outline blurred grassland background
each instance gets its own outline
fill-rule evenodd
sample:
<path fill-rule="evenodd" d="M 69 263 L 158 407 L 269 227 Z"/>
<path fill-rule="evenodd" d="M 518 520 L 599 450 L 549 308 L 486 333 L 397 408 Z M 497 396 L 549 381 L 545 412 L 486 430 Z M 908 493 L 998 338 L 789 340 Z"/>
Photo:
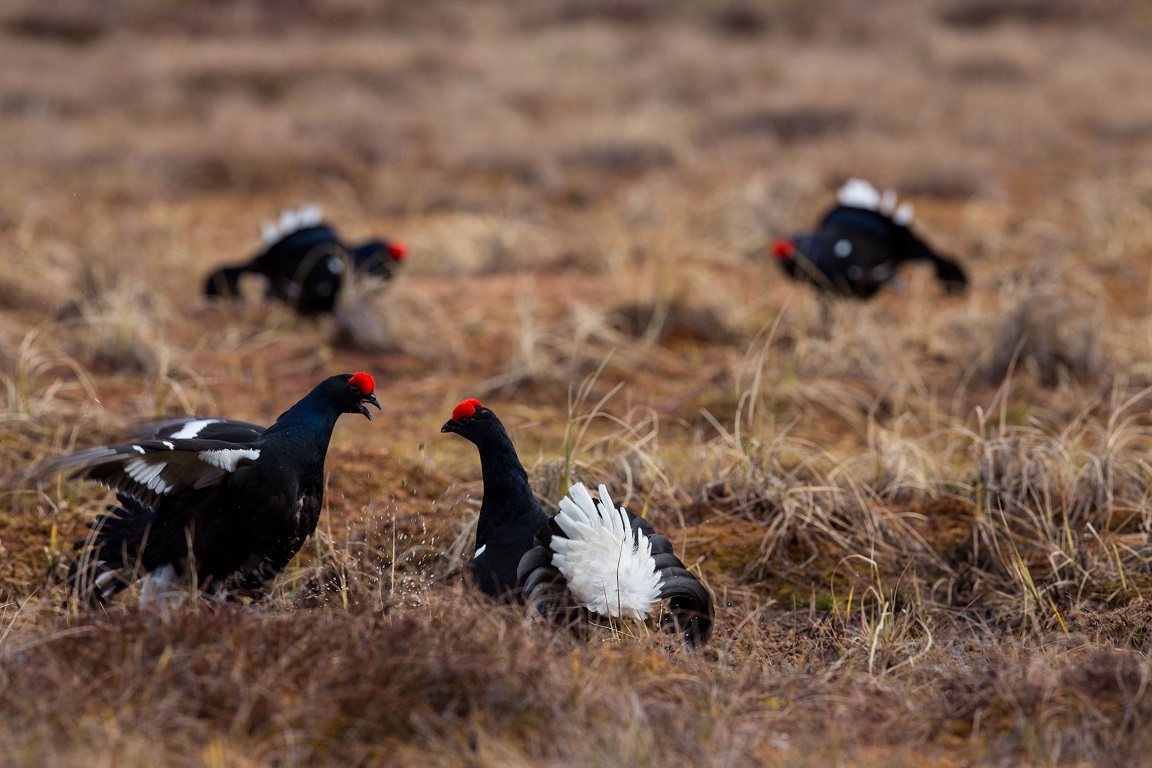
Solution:
<path fill-rule="evenodd" d="M 0 460 L 0 765 L 854 765 L 1139 765 L 1152 747 L 1148 602 L 1152 581 L 1152 321 L 1152 6 L 1138 0 L 497 1 L 11 2 L 0 9 Z M 164 414 L 207 413 L 268 423 L 325 375 L 356 369 L 375 374 L 385 410 L 371 423 L 346 418 L 335 431 L 322 524 L 268 600 L 256 605 L 145 610 L 127 600 L 105 612 L 62 608 L 69 546 L 107 499 L 100 489 L 56 479 L 32 484 L 26 471 L 36 461 L 123 435 L 135 423 Z M 719 622 L 711 645 L 691 655 L 640 624 L 598 628 L 588 641 L 557 634 L 460 587 L 482 484 L 474 447 L 437 432 L 457 401 L 478 396 L 506 422 L 543 500 L 556 500 L 570 478 L 611 483 L 628 507 L 649 517 L 716 594 Z M 970 295 L 945 298 L 925 269 L 906 269 L 902 289 L 824 312 L 808 289 L 785 282 L 764 245 L 813 225 L 848 176 L 893 187 L 916 206 L 918 231 L 970 269 Z M 259 220 L 314 201 L 349 239 L 386 234 L 409 242 L 411 258 L 387 290 L 354 290 L 335 318 L 304 320 L 275 305 L 208 306 L 198 294 L 207 271 L 259 248 Z"/>

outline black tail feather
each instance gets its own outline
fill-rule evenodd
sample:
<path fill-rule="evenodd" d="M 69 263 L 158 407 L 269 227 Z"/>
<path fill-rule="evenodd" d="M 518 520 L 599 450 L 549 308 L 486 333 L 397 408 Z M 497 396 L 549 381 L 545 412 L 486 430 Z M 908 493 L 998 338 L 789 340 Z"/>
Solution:
<path fill-rule="evenodd" d="M 534 538 L 535 546 L 522 556 L 518 564 L 517 577 L 523 601 L 532 611 L 554 626 L 567 627 L 579 624 L 584 615 L 569 592 L 566 579 L 552 563 L 551 539 L 556 535 L 564 535 L 554 519 L 539 528 Z"/>
<path fill-rule="evenodd" d="M 935 268 L 936 277 L 944 286 L 948 293 L 959 294 L 964 293 L 967 289 L 969 281 L 966 272 L 956 261 L 936 255 L 932 261 Z"/>
<path fill-rule="evenodd" d="M 700 647 L 707 643 L 711 634 L 714 617 L 712 599 L 704 585 L 684 568 L 665 568 L 661 572 L 660 595 L 662 599 L 669 599 L 668 612 L 662 620 L 662 625 L 667 631 L 681 633 L 688 643 L 695 647 Z"/>
<path fill-rule="evenodd" d="M 668 631 L 681 633 L 687 642 L 695 647 L 700 647 L 707 643 L 710 637 L 714 620 L 714 610 L 711 596 L 706 587 L 684 567 L 683 563 L 674 553 L 670 540 L 663 536 L 655 534 L 649 537 L 657 570 L 661 577 L 660 588 L 660 598 L 669 600 L 668 611 L 662 621 L 662 626 Z"/>
<path fill-rule="evenodd" d="M 522 557 L 518 569 L 518 578 L 520 582 L 523 599 L 532 611 L 551 623 L 566 624 L 572 620 L 574 613 L 578 615 L 577 607 L 568 590 L 566 579 L 551 563 L 551 551 L 543 546 L 536 546 Z"/>
<path fill-rule="evenodd" d="M 240 297 L 239 280 L 246 270 L 244 266 L 226 267 L 218 269 L 210 274 L 205 281 L 204 291 L 206 297 L 236 298 Z"/>

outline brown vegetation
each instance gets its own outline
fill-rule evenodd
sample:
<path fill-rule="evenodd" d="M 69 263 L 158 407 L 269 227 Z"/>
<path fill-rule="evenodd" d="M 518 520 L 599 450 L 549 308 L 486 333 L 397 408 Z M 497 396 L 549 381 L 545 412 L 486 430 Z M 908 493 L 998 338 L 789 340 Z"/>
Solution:
<path fill-rule="evenodd" d="M 1147 599 L 1152 590 L 1152 354 L 1152 173 L 1152 18 L 1142 2 L 648 2 L 601 0 L 485 2 L 16 3 L 0 11 L 0 455 L 0 765 L 783 765 L 1140 764 L 1152 743 Z M 324 375 L 363 368 L 379 378 L 383 416 L 338 425 L 321 528 L 262 604 L 66 610 L 61 579 L 72 544 L 107 495 L 58 477 L 37 486 L 25 473 L 36 461 L 118 436 L 155 415 L 207 412 L 267 423 Z M 507 607 L 494 607 L 459 584 L 481 488 L 474 450 L 438 434 L 454 403 L 470 395 L 493 401 L 548 501 L 572 479 L 612 483 L 617 500 L 650 516 L 715 593 L 719 613 L 713 643 L 694 655 L 634 622 L 595 628 L 587 639 L 555 633 Z M 917 207 L 919 230 L 970 268 L 971 295 L 946 298 L 923 269 L 870 304 L 835 304 L 827 314 L 804 287 L 788 284 L 763 252 L 766 241 L 812 225 L 848 175 L 898 187 Z M 362 285 L 333 318 L 301 319 L 274 305 L 207 306 L 197 292 L 210 267 L 247 257 L 258 245 L 257 221 L 304 202 L 319 202 L 347 236 L 396 235 L 412 246 L 402 275 L 381 292 Z"/>

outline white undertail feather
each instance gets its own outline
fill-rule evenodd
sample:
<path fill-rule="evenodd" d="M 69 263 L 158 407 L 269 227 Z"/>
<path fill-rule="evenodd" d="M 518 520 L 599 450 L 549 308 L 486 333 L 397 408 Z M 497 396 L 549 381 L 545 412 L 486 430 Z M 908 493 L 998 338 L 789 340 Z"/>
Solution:
<path fill-rule="evenodd" d="M 851 178 L 838 191 L 837 196 L 838 200 L 842 205 L 870 210 L 878 210 L 881 198 L 880 194 L 870 182 L 862 179 Z"/>
<path fill-rule="evenodd" d="M 885 215 L 891 217 L 895 211 L 897 200 L 896 191 L 890 188 L 888 188 L 882 193 L 878 210 Z"/>
<path fill-rule="evenodd" d="M 165 595 L 171 592 L 176 575 L 175 566 L 168 564 L 149 572 L 141 579 L 142 587 L 140 599 L 141 604 L 155 603 Z"/>
<path fill-rule="evenodd" d="M 869 182 L 863 179 L 851 178 L 838 190 L 837 199 L 841 205 L 875 211 L 889 217 L 896 223 L 903 226 L 910 225 L 914 218 L 913 206 L 908 202 L 898 203 L 897 193 L 889 187 L 882 194 Z"/>
<path fill-rule="evenodd" d="M 262 221 L 261 225 L 262 237 L 265 244 L 269 245 L 299 230 L 320 224 L 323 216 L 322 208 L 318 205 L 310 204 L 302 206 L 298 209 L 288 209 L 283 211 L 278 222 Z"/>
<path fill-rule="evenodd" d="M 660 581 L 648 538 L 631 527 L 626 511 L 614 505 L 604 484 L 599 487 L 600 503 L 595 501 L 581 482 L 569 488 L 569 495 L 562 500 L 555 521 L 568 538 L 554 536 L 551 541 L 553 565 L 565 576 L 570 591 L 585 607 L 602 615 L 644 619 L 658 600 Z"/>
<path fill-rule="evenodd" d="M 178 575 L 175 566 L 171 564 L 166 564 L 146 574 L 139 580 L 141 585 L 140 600 L 140 606 L 152 605 L 167 608 L 172 608 L 185 603 L 191 593 L 191 585 L 186 578 Z"/>
<path fill-rule="evenodd" d="M 898 224 L 904 226 L 911 224 L 914 219 L 914 211 L 911 203 L 905 202 L 897 206 L 892 216 L 893 221 Z"/>

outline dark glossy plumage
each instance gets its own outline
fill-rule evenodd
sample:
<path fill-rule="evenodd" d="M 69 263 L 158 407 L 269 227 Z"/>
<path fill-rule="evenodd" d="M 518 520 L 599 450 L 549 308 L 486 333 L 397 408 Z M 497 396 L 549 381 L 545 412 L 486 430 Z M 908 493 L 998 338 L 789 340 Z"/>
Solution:
<path fill-rule="evenodd" d="M 520 599 L 520 589 L 516 574 L 520 559 L 533 546 L 536 532 L 550 520 L 540 506 L 528 483 L 527 474 L 502 423 L 489 409 L 481 407 L 466 415 L 458 405 L 455 417 L 443 425 L 441 431 L 456 433 L 476 445 L 480 456 L 484 491 L 477 528 L 474 556 L 469 563 L 469 573 L 479 588 L 487 594 L 508 599 Z"/>
<path fill-rule="evenodd" d="M 459 404 L 440 431 L 456 433 L 476 444 L 481 459 L 484 493 L 477 527 L 476 554 L 468 565 L 471 578 L 487 594 L 510 600 L 526 601 L 545 615 L 565 614 L 575 605 L 595 612 L 643 617 L 660 601 L 668 600 L 669 613 L 663 619 L 664 626 L 682 634 L 693 646 L 703 645 L 709 639 L 713 620 L 712 596 L 673 553 L 670 540 L 656 533 L 648 521 L 602 501 L 608 491 L 601 486 L 601 501 L 594 501 L 578 483 L 561 504 L 561 515 L 550 519 L 539 506 L 508 433 L 494 413 L 474 399 Z M 566 532 L 559 521 L 566 505 L 577 509 L 577 490 L 584 494 L 588 535 Z M 576 583 L 589 575 L 600 577 L 599 587 L 584 595 L 577 594 Z M 569 546 L 562 549 L 556 539 L 568 539 Z M 620 567 L 626 561 L 642 571 Z M 617 531 L 611 531 L 611 521 L 618 518 Z M 560 571 L 567 567 L 568 578 Z"/>
<path fill-rule="evenodd" d="M 285 302 L 304 315 L 332 312 L 345 280 L 344 272 L 350 265 L 359 275 L 390 279 L 408 252 L 403 244 L 384 240 L 372 240 L 354 247 L 344 244 L 330 225 L 319 221 L 319 210 L 306 208 L 292 215 L 279 227 L 271 226 L 266 234 L 266 247 L 245 264 L 219 268 L 207 277 L 204 288 L 207 297 L 236 298 L 240 296 L 239 281 L 244 274 L 259 275 L 267 281 L 266 297 Z"/>
<path fill-rule="evenodd" d="M 773 243 L 774 255 L 787 275 L 797 281 L 809 283 L 824 294 L 868 299 L 895 278 L 901 264 L 912 261 L 925 261 L 932 264 L 937 278 L 950 293 L 960 293 L 967 289 L 968 279 L 962 267 L 955 261 L 937 253 L 909 227 L 912 216 L 909 206 L 894 207 L 894 194 L 884 198 L 865 182 L 853 179 L 840 190 L 841 203 L 824 216 L 815 232 Z"/>
<path fill-rule="evenodd" d="M 330 376 L 265 429 L 246 422 L 205 418 L 172 419 L 154 424 L 147 438 L 84 450 L 40 466 L 37 475 L 67 470 L 71 477 L 93 480 L 115 491 L 119 502 L 89 525 L 93 533 L 76 545 L 79 557 L 69 577 L 77 596 L 99 604 L 143 576 L 146 590 L 163 590 L 172 579 L 186 585 L 192 578 L 200 589 L 222 594 L 238 589 L 260 591 L 285 568 L 317 523 L 323 499 L 325 455 L 335 423 L 343 413 L 369 414 L 365 404 L 378 405 L 371 376 L 361 373 Z"/>

